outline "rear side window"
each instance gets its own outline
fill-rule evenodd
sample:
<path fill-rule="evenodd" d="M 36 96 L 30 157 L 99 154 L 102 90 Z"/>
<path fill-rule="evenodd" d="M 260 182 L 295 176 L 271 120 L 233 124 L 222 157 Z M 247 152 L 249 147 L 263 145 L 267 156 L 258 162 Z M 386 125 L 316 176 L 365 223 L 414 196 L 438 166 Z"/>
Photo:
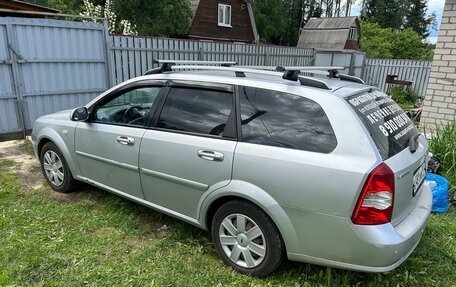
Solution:
<path fill-rule="evenodd" d="M 242 137 L 244 142 L 273 146 L 316 152 L 325 153 L 329 153 L 334 150 L 337 144 L 336 138 L 330 123 L 325 113 L 317 103 L 303 97 L 271 90 L 243 87 L 240 95 L 241 115 Z"/>
<path fill-rule="evenodd" d="M 409 139 L 418 134 L 418 132 L 412 122 L 402 109 L 388 95 L 378 90 L 370 92 L 351 96 L 346 99 L 349 104 L 360 118 L 368 130 L 380 153 L 384 161 L 389 158 L 404 150 L 408 145 Z"/>
<path fill-rule="evenodd" d="M 207 135 L 222 136 L 233 107 L 233 93 L 216 90 L 209 90 L 194 88 L 171 88 L 167 97 L 158 121 L 157 127 L 173 130 L 203 134 Z"/>

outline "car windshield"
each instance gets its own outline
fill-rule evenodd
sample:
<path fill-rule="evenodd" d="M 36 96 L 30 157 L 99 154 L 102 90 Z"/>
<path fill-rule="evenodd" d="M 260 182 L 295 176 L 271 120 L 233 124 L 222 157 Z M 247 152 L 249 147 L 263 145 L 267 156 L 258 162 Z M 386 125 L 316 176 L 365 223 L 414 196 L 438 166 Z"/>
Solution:
<path fill-rule="evenodd" d="M 372 91 L 347 97 L 346 100 L 360 118 L 368 130 L 380 153 L 383 160 L 390 158 L 408 147 L 410 139 L 419 133 L 410 119 L 397 103 L 396 103 L 386 94 L 378 90 Z"/>

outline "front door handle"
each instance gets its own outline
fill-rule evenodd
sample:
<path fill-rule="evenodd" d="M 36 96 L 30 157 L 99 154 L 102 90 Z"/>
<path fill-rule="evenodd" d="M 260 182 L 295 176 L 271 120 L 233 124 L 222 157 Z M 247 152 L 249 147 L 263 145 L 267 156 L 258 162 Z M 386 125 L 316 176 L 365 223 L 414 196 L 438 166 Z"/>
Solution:
<path fill-rule="evenodd" d="M 204 150 L 198 150 L 197 154 L 200 158 L 211 161 L 223 161 L 224 157 L 225 156 L 221 153 L 216 151 Z"/>
<path fill-rule="evenodd" d="M 134 141 L 135 142 L 133 138 L 124 136 L 118 136 L 117 138 L 117 142 L 124 145 L 134 145 Z"/>

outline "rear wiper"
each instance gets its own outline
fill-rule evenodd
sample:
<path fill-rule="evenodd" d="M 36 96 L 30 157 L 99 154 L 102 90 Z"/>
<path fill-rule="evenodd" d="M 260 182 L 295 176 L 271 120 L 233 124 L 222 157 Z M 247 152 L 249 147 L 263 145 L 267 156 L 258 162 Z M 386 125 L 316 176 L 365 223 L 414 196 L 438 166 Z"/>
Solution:
<path fill-rule="evenodd" d="M 419 146 L 418 138 L 419 138 L 421 134 L 416 134 L 409 139 L 408 144 L 409 148 L 411 153 L 415 153 Z"/>

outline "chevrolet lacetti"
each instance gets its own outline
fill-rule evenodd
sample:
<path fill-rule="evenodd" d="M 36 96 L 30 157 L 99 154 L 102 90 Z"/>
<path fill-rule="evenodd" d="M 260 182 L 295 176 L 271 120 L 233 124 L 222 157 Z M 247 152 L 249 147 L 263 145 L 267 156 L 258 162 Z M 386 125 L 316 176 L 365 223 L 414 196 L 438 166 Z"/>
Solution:
<path fill-rule="evenodd" d="M 83 107 L 40 117 L 34 124 L 32 136 L 33 146 L 48 184 L 57 192 L 68 192 L 74 189 L 78 181 L 85 182 L 210 231 L 217 252 L 223 262 L 239 272 L 256 276 L 264 276 L 274 271 L 284 259 L 366 272 L 385 272 L 400 266 L 418 245 L 431 210 L 432 195 L 428 187 L 423 185 L 428 155 L 428 143 L 398 105 L 388 96 L 376 88 L 365 84 L 358 78 L 342 74 L 328 66 L 324 76 L 301 76 L 303 67 L 277 67 L 278 72 L 238 67 L 183 65 L 164 62 L 162 67 L 149 71 L 147 75 L 129 80 L 110 89 Z"/>

